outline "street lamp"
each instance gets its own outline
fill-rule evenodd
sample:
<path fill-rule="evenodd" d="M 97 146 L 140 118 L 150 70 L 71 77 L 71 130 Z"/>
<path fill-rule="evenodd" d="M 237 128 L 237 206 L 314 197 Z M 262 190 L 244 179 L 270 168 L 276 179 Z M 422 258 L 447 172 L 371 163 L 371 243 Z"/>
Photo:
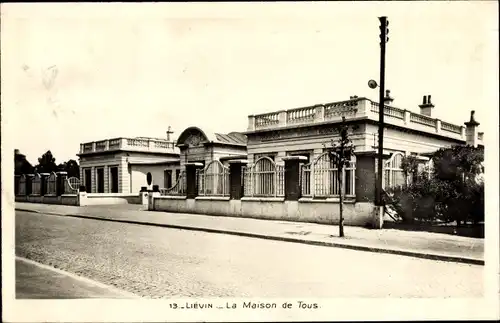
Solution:
<path fill-rule="evenodd" d="M 386 16 L 382 17 L 379 17 L 381 34 L 380 35 L 380 87 L 375 80 L 370 80 L 367 85 L 372 89 L 379 87 L 379 117 L 378 140 L 378 161 L 377 174 L 378 172 L 376 187 L 376 206 L 383 206 L 382 197 L 383 160 L 383 145 L 384 123 L 384 109 L 385 105 L 384 102 L 385 80 L 385 50 L 388 39 L 387 35 L 389 31 L 387 27 L 389 23 Z"/>

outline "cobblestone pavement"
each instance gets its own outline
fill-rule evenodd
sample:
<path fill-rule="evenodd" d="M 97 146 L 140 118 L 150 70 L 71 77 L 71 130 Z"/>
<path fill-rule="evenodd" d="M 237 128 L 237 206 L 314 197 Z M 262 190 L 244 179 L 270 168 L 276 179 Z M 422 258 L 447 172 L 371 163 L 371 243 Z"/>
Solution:
<path fill-rule="evenodd" d="M 16 259 L 16 299 L 51 299 L 56 298 L 61 299 L 84 298 L 127 298 L 134 295 L 125 295 L 110 288 L 104 287 L 77 276 L 73 276 L 59 270 L 44 268 L 36 263 L 35 264 L 22 260 Z"/>
<path fill-rule="evenodd" d="M 256 239 L 218 234 L 56 216 L 16 211 L 16 255 L 71 272 L 146 297 L 215 297 L 219 296 L 246 297 L 482 297 L 483 266 L 443 262 L 408 257 Z"/>
<path fill-rule="evenodd" d="M 120 205 L 100 205 L 80 207 L 60 205 L 47 205 L 35 203 L 16 203 L 16 208 L 44 213 L 61 214 L 88 216 L 120 221 L 134 221 L 165 225 L 171 225 L 198 229 L 203 228 L 207 229 L 250 234 L 255 234 L 269 237 L 304 240 L 322 243 L 331 243 L 389 250 L 401 250 L 423 254 L 449 256 L 476 260 L 480 261 L 484 260 L 484 239 L 464 237 L 437 233 L 388 229 L 374 230 L 351 226 L 345 228 L 346 237 L 339 239 L 337 226 L 312 223 L 269 220 L 235 217 L 219 216 L 211 216 L 199 214 L 175 213 L 148 211 L 144 210 L 146 206 L 130 204 Z"/>

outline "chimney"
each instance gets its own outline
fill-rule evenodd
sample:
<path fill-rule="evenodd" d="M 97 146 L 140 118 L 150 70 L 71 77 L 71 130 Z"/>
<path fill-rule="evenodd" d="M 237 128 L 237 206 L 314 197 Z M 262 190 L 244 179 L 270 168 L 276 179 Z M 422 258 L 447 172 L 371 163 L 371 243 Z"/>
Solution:
<path fill-rule="evenodd" d="M 434 106 L 431 101 L 431 95 L 426 95 L 428 96 L 423 96 L 423 102 L 420 106 L 419 104 L 420 110 L 420 114 L 425 115 L 431 117 L 432 115 L 432 110 L 434 107 Z"/>
<path fill-rule="evenodd" d="M 480 125 L 475 119 L 474 114 L 475 116 L 475 111 L 473 110 L 472 109 L 469 122 L 465 122 L 466 130 L 465 132 L 466 136 L 466 145 L 471 145 L 469 146 L 477 147 L 478 143 L 478 137 L 479 135 L 478 130 L 478 126 Z"/>
<path fill-rule="evenodd" d="M 390 90 L 386 90 L 386 93 L 384 99 L 384 105 L 391 105 L 391 104 L 394 100 L 394 98 L 390 96 Z"/>

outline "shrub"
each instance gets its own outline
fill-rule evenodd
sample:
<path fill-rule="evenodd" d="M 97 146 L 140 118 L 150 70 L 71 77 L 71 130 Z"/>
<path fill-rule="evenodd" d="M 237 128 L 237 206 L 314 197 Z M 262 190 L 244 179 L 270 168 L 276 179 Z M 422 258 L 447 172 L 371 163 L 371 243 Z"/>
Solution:
<path fill-rule="evenodd" d="M 418 167 L 417 160 L 412 156 L 404 158 L 402 166 L 406 176 L 412 176 L 413 180 L 407 185 L 389 190 L 392 195 L 391 203 L 399 210 L 404 222 L 418 221 L 423 222 L 451 222 L 456 221 L 457 225 L 469 222 L 478 223 L 484 221 L 484 184 L 482 180 L 478 180 L 478 175 L 482 174 L 484 170 L 482 163 L 484 159 L 484 152 L 482 148 L 476 148 L 469 146 L 457 146 L 450 148 L 438 150 L 433 156 L 434 167 L 430 177 L 425 174 L 418 174 Z"/>

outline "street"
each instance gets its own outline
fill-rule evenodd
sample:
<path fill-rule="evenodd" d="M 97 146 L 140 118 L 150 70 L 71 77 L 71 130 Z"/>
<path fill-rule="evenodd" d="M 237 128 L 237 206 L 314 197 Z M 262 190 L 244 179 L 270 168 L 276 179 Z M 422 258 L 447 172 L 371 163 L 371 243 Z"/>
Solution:
<path fill-rule="evenodd" d="M 32 262 L 26 259 L 21 258 L 16 260 L 16 298 L 23 299 L 27 299 L 80 298 L 127 298 L 124 294 L 83 278 L 75 276 L 60 270 L 52 269 L 48 265 L 45 269 L 40 264 Z"/>
<path fill-rule="evenodd" d="M 482 297 L 483 266 L 454 263 L 328 247 L 314 246 L 218 234 L 68 217 L 16 211 L 16 255 L 112 286 L 139 296 L 155 298 L 170 297 Z M 30 275 L 16 280 L 18 287 L 30 280 Z M 68 297 L 63 292 L 58 296 L 52 291 L 46 293 L 55 298 Z"/>

